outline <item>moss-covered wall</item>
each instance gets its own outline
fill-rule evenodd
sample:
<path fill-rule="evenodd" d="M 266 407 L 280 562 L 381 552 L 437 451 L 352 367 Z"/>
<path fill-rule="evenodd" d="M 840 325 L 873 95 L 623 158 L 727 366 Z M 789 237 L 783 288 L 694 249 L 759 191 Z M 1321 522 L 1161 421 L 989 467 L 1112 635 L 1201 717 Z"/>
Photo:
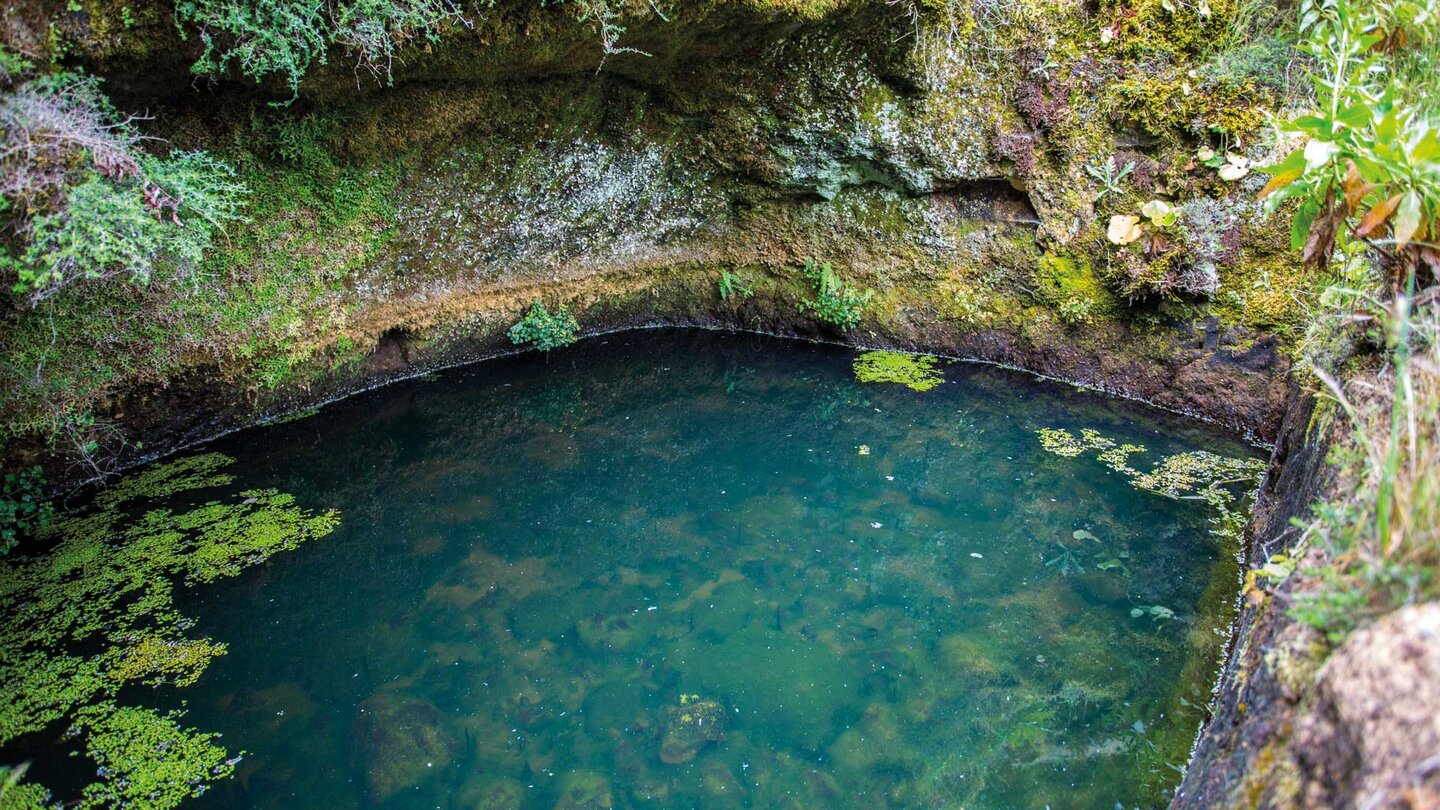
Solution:
<path fill-rule="evenodd" d="M 1251 202 L 1259 177 L 1226 184 L 1192 158 L 1199 145 L 1266 151 L 1261 140 L 1243 147 L 1235 112 L 1274 100 L 1252 84 L 1195 82 L 1183 99 L 1171 97 L 1178 69 L 1207 66 L 1231 5 L 1218 2 L 1209 18 L 1149 3 L 1084 5 L 1027 0 L 999 14 L 984 7 L 940 2 L 908 5 L 866 1 L 713 0 L 677 7 L 663 19 L 643 7 L 627 17 L 624 45 L 646 53 L 603 54 L 593 32 L 564 7 L 511 0 L 403 56 L 389 86 L 359 74 L 341 52 L 310 73 L 292 102 L 287 87 L 226 75 L 213 82 L 188 74 L 199 44 L 176 27 L 162 0 L 128 3 L 28 3 L 11 15 L 7 40 L 102 74 L 121 108 L 150 110 L 149 130 L 178 148 L 206 148 L 232 162 L 251 189 L 246 225 L 229 230 L 192 287 L 71 289 L 43 318 L 12 311 L 0 347 L 18 373 L 7 378 L 9 459 L 65 455 L 54 436 L 79 431 L 119 458 L 150 454 L 228 426 L 398 375 L 507 348 L 502 332 L 534 298 L 571 305 L 589 332 L 651 322 L 720 325 L 939 351 L 1012 364 L 1210 417 L 1264 439 L 1275 434 L 1294 275 L 1277 234 Z M 1123 250 L 1105 240 L 1105 218 L 1157 196 L 1214 200 L 1228 235 L 1214 295 L 1134 294 L 1133 275 L 1164 279 L 1166 266 L 1185 262 L 1179 233 Z M 845 334 L 799 313 L 810 291 L 799 267 L 811 256 L 875 295 L 858 328 Z M 1089 168 L 1111 160 L 1135 165 L 1127 180 L 1107 193 Z M 722 300 L 717 283 L 723 271 L 751 281 L 753 298 Z M 97 341 L 94 324 L 117 324 Z"/>

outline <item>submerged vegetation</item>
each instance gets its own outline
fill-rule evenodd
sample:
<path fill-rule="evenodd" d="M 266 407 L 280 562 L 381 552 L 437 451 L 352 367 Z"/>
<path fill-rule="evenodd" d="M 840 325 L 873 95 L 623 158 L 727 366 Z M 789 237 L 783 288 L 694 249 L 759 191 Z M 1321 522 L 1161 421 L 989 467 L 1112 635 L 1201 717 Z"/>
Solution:
<path fill-rule="evenodd" d="M 1134 444 L 1121 444 L 1092 429 L 1083 429 L 1078 437 L 1064 429 L 1042 428 L 1038 432 L 1042 448 L 1061 457 L 1075 457 L 1089 452 L 1113 471 L 1123 476 L 1134 488 L 1171 499 L 1200 501 L 1212 510 L 1212 535 L 1228 543 L 1238 543 L 1242 537 L 1248 511 L 1241 506 L 1241 498 L 1252 496 L 1259 485 L 1266 466 L 1263 460 L 1252 458 L 1230 458 L 1203 451 L 1194 451 L 1164 456 L 1146 472 L 1131 465 L 1130 458 L 1146 452 L 1146 447 Z"/>
<path fill-rule="evenodd" d="M 127 685 L 193 684 L 213 658 L 226 652 L 225 644 L 186 633 L 193 623 L 175 608 L 175 590 L 223 579 L 334 530 L 338 519 L 334 512 L 315 513 L 295 505 L 293 496 L 273 490 L 246 490 L 178 512 L 146 506 L 181 493 L 225 487 L 234 480 L 222 470 L 232 459 L 213 453 L 153 466 L 97 493 L 90 509 L 59 517 L 39 532 L 37 552 L 0 567 L 0 609 L 8 619 L 0 627 L 0 746 L 29 735 L 57 735 L 83 743 L 85 755 L 98 765 L 97 780 L 83 790 L 82 807 L 135 806 L 167 808 L 204 791 L 207 784 L 230 773 L 235 763 L 210 735 L 184 727 L 182 712 L 163 713 L 118 702 Z M 45 791 L 22 783 L 18 788 L 37 807 Z"/>

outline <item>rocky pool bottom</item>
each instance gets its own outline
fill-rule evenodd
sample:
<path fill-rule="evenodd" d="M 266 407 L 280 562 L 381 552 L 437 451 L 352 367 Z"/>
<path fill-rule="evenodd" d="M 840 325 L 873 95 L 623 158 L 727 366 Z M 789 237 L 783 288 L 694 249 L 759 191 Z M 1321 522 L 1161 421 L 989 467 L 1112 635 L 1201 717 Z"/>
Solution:
<path fill-rule="evenodd" d="M 251 808 L 958 807 L 1159 808 L 1179 781 L 1215 675 L 1238 584 L 1234 547 L 1212 533 L 1214 512 L 1202 499 L 1165 497 L 1124 473 L 1199 450 L 1247 460 L 1257 452 L 1204 426 L 1169 414 L 988 366 L 926 363 L 748 335 L 661 330 L 609 335 L 548 355 L 517 356 L 372 391 L 298 420 L 232 435 L 203 450 L 235 458 L 215 487 L 174 495 L 189 505 L 273 488 L 312 510 L 338 509 L 339 525 L 266 561 L 175 593 L 175 606 L 198 634 L 228 645 L 189 686 L 126 687 L 116 701 L 161 710 L 184 708 L 184 725 L 218 733 L 234 768 L 193 806 Z M 34 758 L 30 776 L 67 798 L 96 777 L 93 762 L 47 753 L 64 723 L 8 746 L 5 761 Z M 1053 452 L 1040 431 L 1058 429 L 1086 438 L 1084 452 Z M 1107 448 L 1123 448 L 1120 466 L 1103 461 Z"/>

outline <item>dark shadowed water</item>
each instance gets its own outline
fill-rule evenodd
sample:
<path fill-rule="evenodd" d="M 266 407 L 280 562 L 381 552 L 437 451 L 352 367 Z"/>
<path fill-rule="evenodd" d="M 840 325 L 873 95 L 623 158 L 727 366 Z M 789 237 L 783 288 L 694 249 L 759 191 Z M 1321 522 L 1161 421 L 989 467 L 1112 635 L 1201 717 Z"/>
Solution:
<path fill-rule="evenodd" d="M 199 802 L 213 808 L 719 808 L 1121 808 L 1163 806 L 1186 759 L 1214 673 L 1237 582 L 1233 553 L 1208 536 L 1205 507 L 1140 491 L 1093 459 L 1042 452 L 1038 427 L 1087 428 L 1148 447 L 1147 459 L 1192 448 L 1252 456 L 1246 447 L 1182 418 L 982 365 L 943 364 L 946 383 L 928 392 L 855 380 L 852 351 L 750 336 L 651 330 L 599 338 L 548 356 L 521 356 L 377 390 L 295 422 L 233 435 L 212 448 L 236 457 L 237 487 L 277 486 L 311 507 L 341 510 L 336 533 L 185 598 L 198 631 L 230 645 L 192 688 L 153 693 L 160 706 L 187 700 L 190 725 L 223 732 L 226 747 L 248 752 L 236 775 Z"/>

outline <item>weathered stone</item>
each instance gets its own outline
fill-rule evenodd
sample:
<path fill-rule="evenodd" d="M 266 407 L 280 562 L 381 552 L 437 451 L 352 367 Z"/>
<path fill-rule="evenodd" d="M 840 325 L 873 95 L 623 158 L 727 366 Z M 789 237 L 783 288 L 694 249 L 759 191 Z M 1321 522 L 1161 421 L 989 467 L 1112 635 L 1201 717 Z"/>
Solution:
<path fill-rule="evenodd" d="M 395 693 L 382 693 L 371 696 L 359 705 L 352 729 L 352 750 L 365 774 L 366 795 L 372 803 L 381 803 L 399 791 L 419 784 L 441 772 L 452 762 L 459 749 L 458 740 L 446 725 L 444 716 L 432 703 Z"/>
<path fill-rule="evenodd" d="M 667 707 L 661 740 L 660 758 L 663 763 L 670 765 L 682 764 L 693 760 L 701 749 L 710 744 L 724 739 L 725 711 L 720 704 L 712 700 L 691 700 L 687 697 L 681 705 Z"/>
<path fill-rule="evenodd" d="M 562 781 L 559 796 L 553 810 L 607 810 L 615 805 L 610 782 L 604 777 L 596 773 L 585 771 L 567 773 Z"/>

